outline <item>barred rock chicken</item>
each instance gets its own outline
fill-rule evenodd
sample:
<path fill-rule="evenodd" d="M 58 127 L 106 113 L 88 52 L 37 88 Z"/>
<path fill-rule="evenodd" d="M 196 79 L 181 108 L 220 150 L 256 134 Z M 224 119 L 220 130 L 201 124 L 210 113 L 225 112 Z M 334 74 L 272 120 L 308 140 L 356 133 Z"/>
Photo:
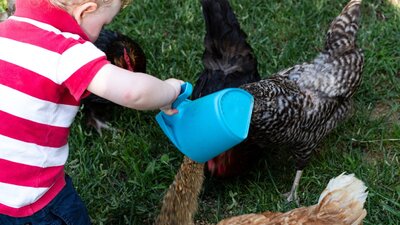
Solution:
<path fill-rule="evenodd" d="M 94 44 L 105 53 L 108 60 L 113 64 L 122 68 L 137 72 L 146 72 L 146 57 L 141 47 L 134 41 L 130 38 L 117 32 L 115 32 L 108 30 L 102 30 L 97 40 Z M 102 129 L 113 129 L 106 123 L 105 119 L 108 108 L 116 106 L 116 104 L 93 94 L 91 94 L 82 100 L 83 106 L 83 112 L 87 120 L 89 125 L 93 126 L 100 135 L 102 134 Z"/>
<path fill-rule="evenodd" d="M 266 212 L 258 214 L 248 214 L 225 219 L 219 222 L 218 225 L 260 225 L 293 224 L 323 225 L 327 224 L 334 225 L 356 225 L 361 224 L 367 213 L 363 207 L 367 197 L 366 187 L 363 182 L 356 178 L 354 174 L 346 175 L 342 174 L 331 180 L 321 195 L 317 204 L 307 207 L 296 208 L 285 213 L 277 212 Z M 197 163 L 185 157 L 181 166 L 173 182 L 164 197 L 161 211 L 154 225 L 195 225 L 194 216 L 198 208 L 198 197 L 201 190 L 204 179 L 204 164 Z"/>
<path fill-rule="evenodd" d="M 256 61 L 252 54 L 252 50 L 246 42 L 246 36 L 241 30 L 233 12 L 227 0 L 202 0 L 203 9 L 206 25 L 205 50 L 203 61 L 205 68 L 195 86 L 194 97 L 200 97 L 226 87 L 236 86 L 244 89 L 254 96 L 254 104 L 248 140 L 244 143 L 216 157 L 208 162 L 208 168 L 215 175 L 224 175 L 237 168 L 247 160 L 253 160 L 248 155 L 257 152 L 254 146 L 258 146 L 266 151 L 288 149 L 295 155 L 297 172 L 290 192 L 286 194 L 288 201 L 296 200 L 298 203 L 297 190 L 303 169 L 307 164 L 312 153 L 320 142 L 336 125 L 350 114 L 351 104 L 351 98 L 360 84 L 363 65 L 364 60 L 362 50 L 357 48 L 355 43 L 360 14 L 360 6 L 361 0 L 351 0 L 345 7 L 342 12 L 331 24 L 326 36 L 325 47 L 314 60 L 308 63 L 299 64 L 279 72 L 265 79 L 258 81 Z"/>

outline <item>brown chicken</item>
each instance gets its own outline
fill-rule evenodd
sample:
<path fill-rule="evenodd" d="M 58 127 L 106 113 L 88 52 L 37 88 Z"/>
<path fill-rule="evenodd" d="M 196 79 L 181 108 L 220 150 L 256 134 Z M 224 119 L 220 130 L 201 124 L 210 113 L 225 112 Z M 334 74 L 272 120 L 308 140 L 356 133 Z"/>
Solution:
<path fill-rule="evenodd" d="M 197 211 L 198 205 L 198 197 L 202 187 L 204 179 L 204 164 L 197 163 L 184 156 L 182 164 L 176 175 L 174 180 L 164 197 L 162 207 L 159 215 L 156 220 L 155 225 L 194 225 L 194 216 Z"/>
<path fill-rule="evenodd" d="M 219 222 L 218 225 L 240 225 L 244 224 L 261 225 L 292 225 L 307 225 L 354 225 L 361 224 L 367 213 L 365 209 L 363 208 L 368 194 L 367 189 L 363 182 L 356 178 L 353 174 L 348 175 L 341 174 L 337 178 L 331 179 L 326 188 L 322 193 L 317 204 L 312 206 L 297 208 L 285 213 L 275 212 L 266 212 L 259 214 L 251 214 L 243 215 L 226 219 Z"/>
<path fill-rule="evenodd" d="M 366 187 L 363 182 L 358 179 L 352 174 L 348 175 L 342 174 L 331 180 L 320 196 L 318 203 L 312 206 L 297 208 L 285 213 L 277 212 L 266 212 L 258 214 L 248 214 L 225 219 L 219 222 L 218 225 L 276 225 L 280 224 L 315 225 L 356 225 L 361 224 L 366 215 L 366 211 L 363 207 L 367 197 Z M 159 215 L 154 225 L 194 225 L 194 216 L 198 208 L 198 197 L 201 190 L 204 179 L 204 172 L 203 168 L 204 164 L 197 163 L 185 157 L 181 166 L 173 182 L 170 186 L 163 200 L 163 204 Z"/>
<path fill-rule="evenodd" d="M 100 34 L 99 37 L 94 44 L 105 53 L 107 58 L 112 64 L 131 71 L 140 72 L 146 72 L 146 57 L 140 45 L 130 38 L 117 32 L 103 29 Z M 94 127 L 99 134 L 102 135 L 102 129 L 109 129 L 113 130 L 113 128 L 107 124 L 106 120 L 112 107 L 119 107 L 119 106 L 105 99 L 93 94 L 91 94 L 82 100 L 83 108 L 83 112 L 87 120 L 88 125 Z"/>
<path fill-rule="evenodd" d="M 344 8 L 340 15 L 334 19 L 328 30 L 324 48 L 313 61 L 297 65 L 281 71 L 267 78 L 257 81 L 257 72 L 256 63 L 250 47 L 246 42 L 246 36 L 240 29 L 234 14 L 227 0 L 202 0 L 203 12 L 206 23 L 205 52 L 203 58 L 204 70 L 194 88 L 194 97 L 199 97 L 229 86 L 236 86 L 245 89 L 254 96 L 254 104 L 249 135 L 246 142 L 216 157 L 208 162 L 208 168 L 215 175 L 223 176 L 239 168 L 241 164 L 246 165 L 256 164 L 253 160 L 257 160 L 261 157 L 248 157 L 258 153 L 257 149 L 272 151 L 274 149 L 281 151 L 288 150 L 295 156 L 297 172 L 291 190 L 287 195 L 287 201 L 296 200 L 298 203 L 297 191 L 302 173 L 316 147 L 326 135 L 335 128 L 337 124 L 349 116 L 351 109 L 351 98 L 360 84 L 364 60 L 362 50 L 356 47 L 356 35 L 359 24 L 361 0 L 351 0 Z"/>

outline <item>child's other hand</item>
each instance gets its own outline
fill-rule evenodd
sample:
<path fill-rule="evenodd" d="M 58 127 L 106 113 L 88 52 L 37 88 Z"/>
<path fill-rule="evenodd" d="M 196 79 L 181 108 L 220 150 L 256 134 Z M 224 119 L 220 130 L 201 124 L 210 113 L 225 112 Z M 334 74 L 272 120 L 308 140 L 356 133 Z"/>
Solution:
<path fill-rule="evenodd" d="M 172 78 L 166 80 L 164 81 L 170 85 L 174 88 L 176 94 L 175 97 L 170 104 L 167 105 L 160 108 L 165 114 L 169 115 L 173 115 L 179 112 L 178 111 L 177 109 L 172 109 L 171 106 L 172 102 L 174 102 L 179 95 L 181 91 L 181 86 L 184 82 L 184 81 Z"/>

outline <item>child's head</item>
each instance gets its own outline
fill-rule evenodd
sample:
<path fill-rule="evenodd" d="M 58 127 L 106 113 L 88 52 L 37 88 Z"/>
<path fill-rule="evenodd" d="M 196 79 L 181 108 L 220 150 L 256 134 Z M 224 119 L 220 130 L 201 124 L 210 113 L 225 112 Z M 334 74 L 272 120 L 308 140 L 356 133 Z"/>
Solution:
<path fill-rule="evenodd" d="M 122 6 L 128 4 L 129 0 L 49 0 L 52 4 L 64 10 L 74 17 L 82 29 L 93 43 L 96 40 L 101 30 L 104 25 L 110 23 L 117 13 L 118 13 Z"/>

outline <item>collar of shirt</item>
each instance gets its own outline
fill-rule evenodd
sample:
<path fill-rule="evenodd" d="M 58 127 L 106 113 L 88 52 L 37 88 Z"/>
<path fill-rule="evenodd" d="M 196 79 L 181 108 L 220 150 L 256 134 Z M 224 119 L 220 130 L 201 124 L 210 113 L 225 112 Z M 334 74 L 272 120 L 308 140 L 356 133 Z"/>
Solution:
<path fill-rule="evenodd" d="M 16 9 L 15 16 L 24 17 L 36 20 L 50 25 L 58 29 L 63 32 L 67 32 L 79 35 L 79 36 L 88 41 L 90 40 L 87 35 L 83 31 L 79 25 L 74 18 L 65 11 L 53 5 L 47 0 L 16 0 Z"/>

